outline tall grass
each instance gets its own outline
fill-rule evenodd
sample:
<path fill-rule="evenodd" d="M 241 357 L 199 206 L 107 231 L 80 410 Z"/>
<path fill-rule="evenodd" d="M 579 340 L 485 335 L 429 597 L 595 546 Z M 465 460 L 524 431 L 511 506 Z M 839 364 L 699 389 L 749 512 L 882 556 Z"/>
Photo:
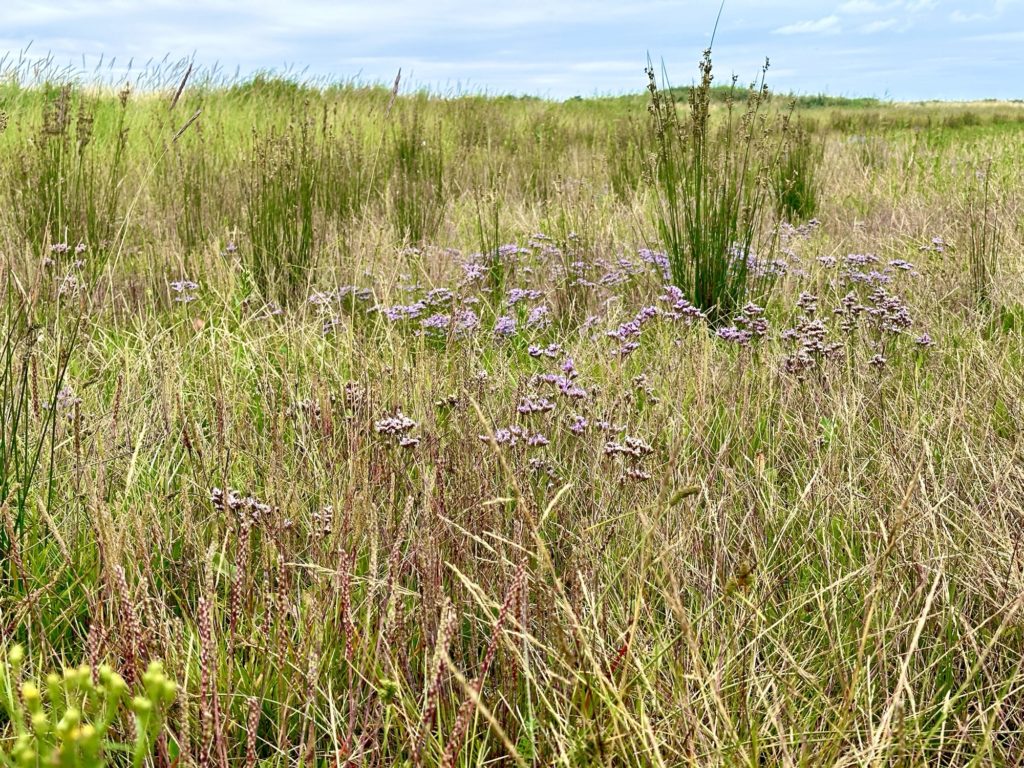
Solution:
<path fill-rule="evenodd" d="M 682 119 L 670 91 L 659 88 L 653 67 L 647 66 L 650 107 L 656 138 L 656 167 L 653 174 L 656 192 L 655 223 L 670 264 L 673 283 L 717 325 L 728 321 L 745 302 L 762 275 L 757 266 L 759 239 L 768 201 L 766 183 L 778 162 L 777 140 L 767 139 L 773 135 L 765 126 L 768 92 L 763 73 L 746 93 L 746 103 L 737 109 L 735 80 L 722 112 L 712 117 L 712 51 L 706 50 L 701 61 L 699 83 L 689 90 L 689 119 Z"/>
<path fill-rule="evenodd" d="M 967 203 L 968 237 L 967 244 L 971 290 L 977 308 L 988 311 L 992 308 L 993 289 L 1000 247 L 1000 226 L 997 218 L 995 194 L 991 178 L 992 171 L 991 162 L 973 171 L 974 183 L 968 184 Z"/>
<path fill-rule="evenodd" d="M 772 180 L 777 213 L 780 219 L 793 223 L 805 222 L 813 218 L 818 210 L 820 191 L 820 167 L 824 153 L 824 146 L 807 127 L 796 120 L 788 129 L 780 160 L 773 173 Z"/>

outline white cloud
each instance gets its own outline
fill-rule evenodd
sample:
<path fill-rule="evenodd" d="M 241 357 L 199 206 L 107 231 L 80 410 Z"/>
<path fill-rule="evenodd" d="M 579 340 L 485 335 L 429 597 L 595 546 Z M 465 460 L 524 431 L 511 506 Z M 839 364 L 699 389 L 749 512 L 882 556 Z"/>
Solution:
<path fill-rule="evenodd" d="M 937 0 L 910 0 L 906 5 L 907 10 L 912 13 L 934 10 L 937 5 Z"/>
<path fill-rule="evenodd" d="M 878 13 L 898 5 L 898 2 L 891 2 L 883 4 L 870 0 L 849 0 L 841 5 L 838 10 L 841 13 L 853 15 Z"/>
<path fill-rule="evenodd" d="M 965 39 L 975 42 L 1024 42 L 1024 30 L 1020 31 L 1015 31 L 977 35 Z"/>
<path fill-rule="evenodd" d="M 899 23 L 898 19 L 892 18 L 882 20 L 878 20 L 865 24 L 858 29 L 863 34 L 875 34 L 887 30 L 895 28 Z"/>
<path fill-rule="evenodd" d="M 787 35 L 802 34 L 833 34 L 841 31 L 839 16 L 831 15 L 817 20 L 807 20 L 794 23 L 780 27 L 774 30 L 775 34 Z"/>
<path fill-rule="evenodd" d="M 958 9 L 952 12 L 949 17 L 952 22 L 957 23 L 969 23 L 989 20 L 994 17 L 981 13 L 965 13 Z"/>

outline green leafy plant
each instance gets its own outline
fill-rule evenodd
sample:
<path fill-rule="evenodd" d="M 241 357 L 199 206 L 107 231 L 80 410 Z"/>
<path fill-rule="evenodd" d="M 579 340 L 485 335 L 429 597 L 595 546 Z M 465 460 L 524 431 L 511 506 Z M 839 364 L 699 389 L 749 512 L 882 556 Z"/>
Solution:
<path fill-rule="evenodd" d="M 100 666 L 95 672 L 87 665 L 64 670 L 62 676 L 51 672 L 41 685 L 22 677 L 25 654 L 21 645 L 14 645 L 0 667 L 0 692 L 3 706 L 13 730 L 13 744 L 0 749 L 0 762 L 9 767 L 61 766 L 68 768 L 97 768 L 108 764 L 108 753 L 125 753 L 131 755 L 132 765 L 138 768 L 152 752 L 168 709 L 177 697 L 177 685 L 167 677 L 160 662 L 152 661 L 142 677 L 142 691 L 131 699 L 126 681 L 108 666 Z M 123 742 L 120 735 L 122 704 L 131 710 L 134 725 L 133 741 Z"/>

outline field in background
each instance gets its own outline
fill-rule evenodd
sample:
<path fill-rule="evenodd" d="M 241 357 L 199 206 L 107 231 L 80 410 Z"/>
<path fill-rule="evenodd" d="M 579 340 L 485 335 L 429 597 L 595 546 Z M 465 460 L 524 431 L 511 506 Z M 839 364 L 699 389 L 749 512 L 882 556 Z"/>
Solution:
<path fill-rule="evenodd" d="M 156 765 L 1011 765 L 1024 749 L 1024 440 L 1024 106 L 798 102 L 799 134 L 772 159 L 803 163 L 782 189 L 770 175 L 754 177 L 769 201 L 752 250 L 738 255 L 757 279 L 736 311 L 710 321 L 675 287 L 661 231 L 664 183 L 646 97 L 568 100 L 398 95 L 386 88 L 314 87 L 267 78 L 146 93 L 0 83 L 0 245 L 4 310 L 0 353 L 0 630 L 5 654 L 22 644 L 26 678 L 81 664 L 108 664 L 138 691 L 147 663 L 159 658 L 179 691 L 148 745 Z M 796 177 L 815 182 L 805 215 L 783 214 Z M 755 130 L 780 136 L 789 103 L 776 96 Z M 112 716 L 110 739 L 132 741 L 127 707 Z M 0 754 L 13 749 L 15 727 L 0 714 Z M 17 707 L 17 682 L 7 665 L 0 698 Z M 711 123 L 726 121 L 727 100 L 714 92 Z"/>

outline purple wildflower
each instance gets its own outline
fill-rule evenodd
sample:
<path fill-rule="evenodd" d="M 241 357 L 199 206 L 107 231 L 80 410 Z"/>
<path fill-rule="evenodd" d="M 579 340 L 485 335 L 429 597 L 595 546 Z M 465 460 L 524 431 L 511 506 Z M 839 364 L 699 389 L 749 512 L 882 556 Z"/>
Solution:
<path fill-rule="evenodd" d="M 494 327 L 494 335 L 500 338 L 505 338 L 511 336 L 516 332 L 517 326 L 516 319 L 511 316 L 505 315 L 498 318 Z"/>

